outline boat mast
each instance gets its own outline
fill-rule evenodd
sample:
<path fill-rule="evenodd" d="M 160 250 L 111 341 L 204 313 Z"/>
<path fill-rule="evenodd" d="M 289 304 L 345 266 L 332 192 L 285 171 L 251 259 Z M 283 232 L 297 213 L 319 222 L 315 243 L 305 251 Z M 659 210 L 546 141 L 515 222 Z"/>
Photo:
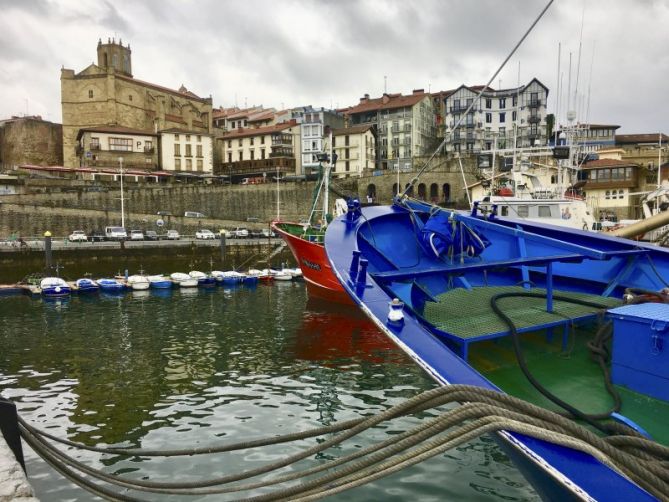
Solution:
<path fill-rule="evenodd" d="M 332 128 L 329 128 L 329 160 L 327 168 L 326 166 L 325 176 L 323 181 L 324 185 L 323 204 L 322 221 L 321 226 L 326 228 L 327 224 L 327 214 L 329 206 L 329 179 L 333 163 L 333 135 Z"/>
<path fill-rule="evenodd" d="M 121 227 L 125 228 L 124 204 L 124 199 L 123 176 L 123 157 L 119 157 L 118 161 L 119 161 L 120 184 L 121 196 Z"/>

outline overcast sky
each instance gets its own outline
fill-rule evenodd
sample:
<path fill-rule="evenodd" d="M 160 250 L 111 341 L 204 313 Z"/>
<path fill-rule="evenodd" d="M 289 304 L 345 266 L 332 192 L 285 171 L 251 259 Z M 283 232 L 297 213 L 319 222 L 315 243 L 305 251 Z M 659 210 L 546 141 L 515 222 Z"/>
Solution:
<path fill-rule="evenodd" d="M 96 60 L 97 39 L 115 37 L 131 44 L 133 77 L 177 90 L 182 84 L 199 96 L 212 96 L 214 106 L 251 105 L 280 108 L 304 105 L 339 107 L 354 105 L 365 92 L 376 98 L 384 92 L 406 94 L 417 88 L 434 91 L 486 83 L 547 2 L 543 0 L 235 0 L 136 0 L 132 1 L 68 0 L 0 0 L 0 119 L 13 115 L 38 114 L 48 120 L 60 122 L 60 67 L 80 71 Z M 536 77 L 549 88 L 548 111 L 554 113 L 558 88 L 558 42 L 562 43 L 562 102 L 566 104 L 569 85 L 569 52 L 572 56 L 571 99 L 581 121 L 621 125 L 620 133 L 668 132 L 669 100 L 666 90 L 669 79 L 669 0 L 556 0 L 491 87 L 515 87 Z M 580 70 L 578 66 L 579 40 L 582 44 Z M 574 98 L 578 73 L 578 96 Z"/>

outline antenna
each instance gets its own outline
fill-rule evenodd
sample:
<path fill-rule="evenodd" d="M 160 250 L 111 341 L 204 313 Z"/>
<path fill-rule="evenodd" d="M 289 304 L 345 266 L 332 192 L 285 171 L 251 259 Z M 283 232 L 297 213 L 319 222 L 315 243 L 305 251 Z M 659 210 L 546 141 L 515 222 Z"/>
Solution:
<path fill-rule="evenodd" d="M 591 94 L 591 87 L 592 73 L 594 62 L 595 47 L 596 41 L 593 44 L 593 50 L 592 54 L 590 70 L 590 74 L 588 80 L 588 90 L 587 97 L 586 114 L 585 119 L 586 117 L 586 123 L 589 123 L 590 100 Z"/>
<path fill-rule="evenodd" d="M 557 78 L 557 82 L 556 87 L 557 91 L 556 102 L 556 107 L 554 129 L 554 143 L 557 147 L 557 137 L 559 125 L 560 110 L 561 90 L 561 73 L 560 69 L 561 65 L 561 42 L 558 42 L 558 53 Z"/>
<path fill-rule="evenodd" d="M 584 21 L 585 5 L 584 1 L 583 6 L 581 25 L 579 41 L 578 58 L 577 65 L 575 86 L 574 95 L 574 106 L 578 111 L 578 104 L 577 99 L 580 71 L 581 57 L 582 43 L 583 29 Z"/>

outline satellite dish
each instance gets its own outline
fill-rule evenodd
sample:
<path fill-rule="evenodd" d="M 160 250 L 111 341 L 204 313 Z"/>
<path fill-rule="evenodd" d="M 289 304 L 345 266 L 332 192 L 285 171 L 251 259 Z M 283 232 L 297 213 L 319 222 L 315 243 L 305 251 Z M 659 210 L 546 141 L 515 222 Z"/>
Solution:
<path fill-rule="evenodd" d="M 159 227 L 165 226 L 164 225 L 164 221 L 163 219 L 159 219 L 156 221 L 156 225 Z"/>

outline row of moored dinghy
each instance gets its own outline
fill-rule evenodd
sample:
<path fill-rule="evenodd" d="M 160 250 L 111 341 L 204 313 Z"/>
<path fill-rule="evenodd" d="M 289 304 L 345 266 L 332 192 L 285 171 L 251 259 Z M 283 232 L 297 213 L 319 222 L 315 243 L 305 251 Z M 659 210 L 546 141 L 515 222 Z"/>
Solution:
<path fill-rule="evenodd" d="M 137 290 L 146 290 L 150 288 L 161 289 L 166 289 L 174 287 L 188 288 L 205 287 L 213 287 L 217 285 L 253 284 L 259 281 L 289 281 L 302 276 L 300 268 L 284 268 L 280 270 L 272 269 L 251 269 L 246 273 L 234 271 L 213 271 L 209 274 L 198 271 L 192 271 L 188 273 L 175 272 L 168 276 L 163 274 L 153 275 L 136 274 L 125 277 L 103 278 L 95 280 L 87 278 L 82 278 L 72 282 L 67 281 L 59 277 L 47 277 L 41 280 L 40 285 L 41 295 L 49 297 L 57 297 L 69 295 L 74 292 L 81 293 L 92 293 L 100 291 L 111 293 L 124 291 L 128 289 Z"/>

